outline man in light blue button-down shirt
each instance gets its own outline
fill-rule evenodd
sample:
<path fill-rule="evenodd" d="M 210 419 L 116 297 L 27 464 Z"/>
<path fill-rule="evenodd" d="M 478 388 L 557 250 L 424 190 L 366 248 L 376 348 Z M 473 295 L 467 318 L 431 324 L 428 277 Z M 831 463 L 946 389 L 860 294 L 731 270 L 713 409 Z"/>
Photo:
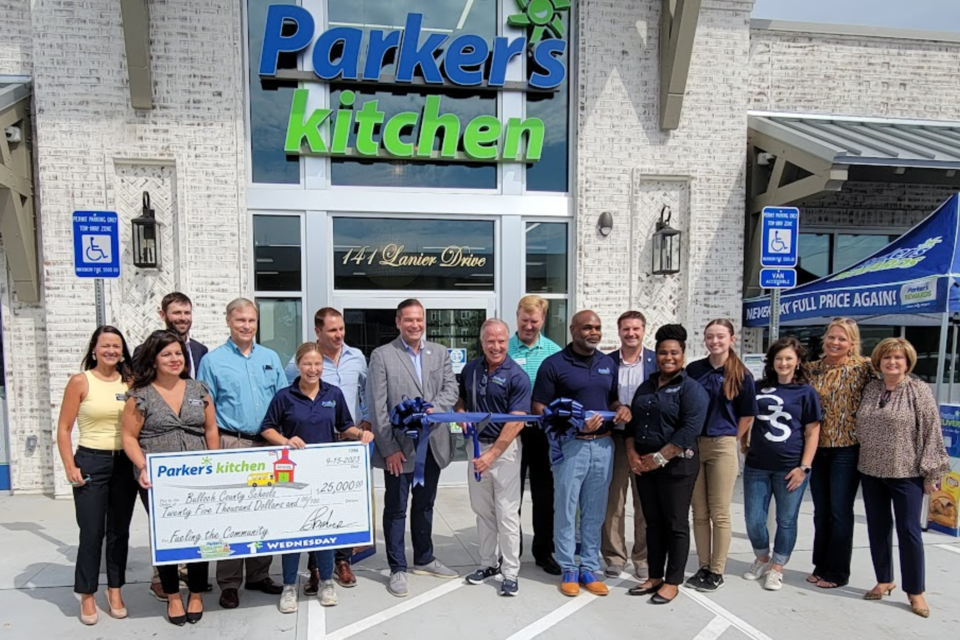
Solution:
<path fill-rule="evenodd" d="M 268 407 L 276 392 L 288 385 L 278 353 L 255 343 L 258 321 L 258 310 L 253 302 L 243 297 L 228 303 L 226 317 L 231 336 L 224 344 L 212 351 L 202 360 L 197 378 L 207 385 L 214 403 L 220 434 L 221 449 L 238 449 L 267 445 L 260 435 L 260 426 Z M 222 560 L 217 563 L 217 580 L 221 589 L 220 606 L 226 610 L 239 606 L 239 587 L 243 579 L 243 569 L 246 565 L 246 588 L 257 590 L 273 595 L 279 595 L 283 589 L 268 577 L 272 556 L 248 558 L 244 560 Z"/>
<path fill-rule="evenodd" d="M 315 332 L 323 360 L 322 381 L 340 388 L 346 401 L 353 421 L 362 430 L 371 430 L 366 399 L 367 365 L 366 359 L 361 350 L 348 346 L 345 342 L 345 326 L 342 313 L 331 307 L 324 307 L 317 311 L 314 317 Z M 348 588 L 356 585 L 356 579 L 351 568 L 352 548 L 336 549 L 335 577 L 340 585 Z M 307 558 L 311 577 L 303 586 L 305 595 L 317 595 L 320 578 L 315 556 L 311 553 Z M 288 380 L 291 385 L 299 374 L 294 356 L 289 362 L 285 371 Z"/>

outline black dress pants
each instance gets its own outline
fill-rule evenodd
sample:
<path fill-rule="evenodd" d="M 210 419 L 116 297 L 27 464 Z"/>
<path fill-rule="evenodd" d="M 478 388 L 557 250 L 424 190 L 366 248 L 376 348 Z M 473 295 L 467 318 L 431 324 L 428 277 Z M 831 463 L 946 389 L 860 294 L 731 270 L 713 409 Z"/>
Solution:
<path fill-rule="evenodd" d="M 98 450 L 79 446 L 74 456 L 75 463 L 83 475 L 91 480 L 73 490 L 77 522 L 80 530 L 79 545 L 75 570 L 75 593 L 93 594 L 97 591 L 104 538 L 106 538 L 106 557 L 107 583 L 109 588 L 121 588 L 125 583 L 125 576 L 129 547 L 129 528 L 135 505 L 138 486 L 133 474 L 133 466 L 123 451 Z"/>
<path fill-rule="evenodd" d="M 550 459 L 550 446 L 546 435 L 540 428 L 524 428 L 520 434 L 522 446 L 521 463 L 521 510 L 522 508 L 522 495 L 529 475 L 532 506 L 533 538 L 532 552 L 535 559 L 541 561 L 551 558 L 554 551 L 554 482 Z M 521 531 L 521 555 L 523 537 Z"/>
<path fill-rule="evenodd" d="M 676 458 L 670 461 L 667 466 L 658 470 L 637 475 L 637 487 L 646 525 L 649 577 L 655 580 L 663 579 L 667 584 L 676 585 L 682 584 L 690 547 L 689 519 L 692 495 L 699 471 L 699 455 L 690 459 Z"/>
<path fill-rule="evenodd" d="M 890 583 L 894 581 L 892 538 L 894 528 L 896 528 L 903 590 L 910 595 L 922 594 L 925 590 L 925 562 L 920 521 L 924 496 L 922 478 L 907 478 L 901 479 L 879 478 L 863 474 L 862 479 L 862 491 L 866 515 L 871 555 L 878 583 Z"/>
<path fill-rule="evenodd" d="M 208 590 L 209 582 L 209 562 L 194 562 L 186 564 L 188 590 L 192 594 L 204 593 Z M 163 592 L 168 595 L 180 593 L 179 572 L 177 564 L 156 566 Z M 139 488 L 140 497 L 145 509 L 149 512 L 149 503 L 147 491 Z"/>

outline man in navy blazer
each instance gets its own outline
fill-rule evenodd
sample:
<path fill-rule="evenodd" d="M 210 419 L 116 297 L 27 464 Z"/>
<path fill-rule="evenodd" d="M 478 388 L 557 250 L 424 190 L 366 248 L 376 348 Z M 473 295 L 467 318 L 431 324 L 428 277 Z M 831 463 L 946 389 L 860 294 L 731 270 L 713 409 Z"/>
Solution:
<path fill-rule="evenodd" d="M 628 560 L 633 560 L 635 576 L 644 581 L 648 576 L 647 565 L 646 528 L 635 483 L 635 477 L 629 467 L 624 440 L 616 436 L 614 455 L 613 474 L 609 490 L 607 509 L 601 537 L 601 554 L 606 565 L 605 573 L 609 577 L 618 577 L 624 569 Z M 618 363 L 619 389 L 619 401 L 629 407 L 638 386 L 657 370 L 655 354 L 652 350 L 643 347 L 646 325 L 645 315 L 638 311 L 627 311 L 618 318 L 618 332 L 621 343 L 621 348 L 609 354 Z M 625 513 L 626 495 L 628 486 L 633 496 L 634 514 L 634 544 L 628 558 L 625 534 Z M 624 426 L 618 424 L 617 428 L 622 430 Z"/>

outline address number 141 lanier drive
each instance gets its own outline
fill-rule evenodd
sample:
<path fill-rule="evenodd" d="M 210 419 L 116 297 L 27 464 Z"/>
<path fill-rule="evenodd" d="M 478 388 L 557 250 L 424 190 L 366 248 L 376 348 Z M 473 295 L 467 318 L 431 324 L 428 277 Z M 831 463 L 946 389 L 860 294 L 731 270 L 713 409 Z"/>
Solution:
<path fill-rule="evenodd" d="M 369 474 L 369 448 L 357 443 L 335 443 L 309 446 L 302 450 L 272 447 L 239 450 L 152 454 L 146 456 L 150 478 L 150 534 L 154 565 L 278 554 L 289 552 L 372 545 L 373 535 Z"/>

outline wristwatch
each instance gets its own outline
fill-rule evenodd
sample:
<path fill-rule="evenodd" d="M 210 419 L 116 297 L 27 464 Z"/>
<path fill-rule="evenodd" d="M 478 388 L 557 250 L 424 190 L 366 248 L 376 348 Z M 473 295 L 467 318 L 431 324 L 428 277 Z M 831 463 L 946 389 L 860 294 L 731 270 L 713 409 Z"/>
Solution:
<path fill-rule="evenodd" d="M 801 470 L 806 474 L 809 474 L 811 470 L 811 466 L 807 465 L 800 465 Z"/>
<path fill-rule="evenodd" d="M 660 467 L 664 467 L 669 461 L 659 452 L 655 452 L 652 456 L 653 461 Z"/>

